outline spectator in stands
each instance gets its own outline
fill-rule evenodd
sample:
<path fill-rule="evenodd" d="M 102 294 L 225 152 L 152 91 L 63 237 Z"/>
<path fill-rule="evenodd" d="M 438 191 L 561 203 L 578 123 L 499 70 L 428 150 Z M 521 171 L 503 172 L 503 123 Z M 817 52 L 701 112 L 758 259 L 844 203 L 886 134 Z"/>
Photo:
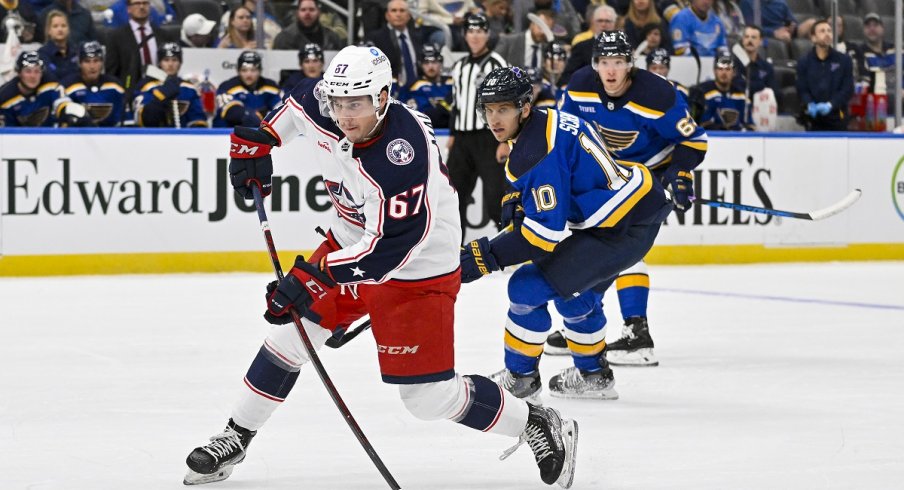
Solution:
<path fill-rule="evenodd" d="M 735 0 L 715 0 L 713 4 L 713 10 L 720 19 L 725 28 L 725 32 L 728 44 L 731 45 L 740 40 L 743 28 L 746 24 L 741 10 L 738 4 Z"/>
<path fill-rule="evenodd" d="M 270 49 L 277 35 L 283 30 L 282 26 L 272 14 L 271 8 L 269 0 L 263 0 L 265 13 L 264 16 L 264 48 Z M 243 0 L 238 6 L 244 7 L 251 15 L 252 23 L 251 30 L 253 39 L 257 24 L 256 8 L 257 0 Z M 224 13 L 220 20 L 220 31 L 221 37 L 226 35 L 226 31 L 229 25 L 229 21 L 232 17 L 232 10 Z M 244 48 L 247 49 L 255 49 L 253 48 Z"/>
<path fill-rule="evenodd" d="M 848 104 L 853 94 L 853 75 L 852 60 L 848 55 L 832 49 L 832 28 L 828 20 L 822 19 L 812 25 L 810 39 L 814 46 L 812 50 L 800 59 L 797 66 L 797 89 L 804 110 L 803 119 L 807 130 L 820 131 L 842 131 L 846 129 Z"/>
<path fill-rule="evenodd" d="M 260 55 L 253 51 L 245 51 L 240 54 L 236 64 L 238 75 L 225 81 L 218 87 L 216 100 L 217 112 L 213 122 L 213 127 L 230 127 L 241 126 L 258 127 L 262 119 L 281 102 L 281 93 L 275 81 L 265 78 L 261 76 L 262 62 Z"/>
<path fill-rule="evenodd" d="M 255 33 L 253 27 L 252 13 L 247 7 L 240 5 L 230 10 L 227 22 L 227 27 L 225 33 L 217 42 L 216 47 L 220 48 L 251 49 L 256 49 Z"/>
<path fill-rule="evenodd" d="M 146 65 L 156 65 L 158 47 L 164 43 L 177 40 L 168 38 L 167 34 L 163 31 L 150 25 L 150 5 L 148 0 L 128 0 L 129 23 L 112 31 L 107 39 L 106 72 L 122 81 L 126 92 L 126 110 L 128 111 L 134 96 L 133 91 L 137 83 L 142 78 Z"/>
<path fill-rule="evenodd" d="M 682 10 L 690 6 L 691 0 L 657 0 L 657 9 L 662 15 L 667 23 L 670 22 L 675 15 Z"/>
<path fill-rule="evenodd" d="M 75 45 L 79 45 L 85 41 L 97 39 L 92 17 L 89 11 L 79 4 L 77 0 L 53 0 L 39 15 L 42 25 L 46 25 L 45 19 L 51 10 L 59 10 L 66 14 L 69 23 L 70 39 Z"/>
<path fill-rule="evenodd" d="M 300 69 L 291 73 L 285 80 L 280 83 L 280 87 L 284 94 L 287 94 L 303 80 L 308 78 L 315 79 L 323 76 L 324 66 L 324 54 L 320 46 L 314 43 L 309 43 L 299 50 L 298 56 Z"/>
<path fill-rule="evenodd" d="M 522 32 L 527 29 L 529 24 L 528 13 L 536 13 L 543 10 L 552 10 L 555 14 L 556 23 L 565 29 L 565 33 L 564 38 L 571 39 L 581 31 L 581 20 L 570 0 L 513 0 L 513 19 L 515 32 Z"/>
<path fill-rule="evenodd" d="M 124 115 L 124 89 L 119 80 L 111 75 L 103 73 L 104 63 L 104 47 L 97 41 L 87 41 L 80 46 L 78 55 L 79 63 L 79 72 L 71 75 L 62 80 L 60 84 L 63 92 L 73 103 L 81 104 L 92 124 L 96 126 L 109 127 L 121 126 Z"/>
<path fill-rule="evenodd" d="M 22 51 L 18 56 L 15 63 L 16 76 L 0 88 L 0 126 L 11 127 L 52 127 L 58 122 L 64 125 L 91 125 L 85 116 L 84 107 L 69 103 L 67 98 L 61 96 L 58 83 L 44 74 L 44 62 L 36 51 Z"/>
<path fill-rule="evenodd" d="M 42 42 L 44 38 L 41 32 L 36 30 L 39 19 L 34 10 L 32 5 L 26 0 L 15 0 L 0 2 L 0 43 L 5 43 L 8 35 L 7 28 L 7 24 L 16 26 L 15 33 L 21 43 L 24 44 L 35 42 Z"/>
<path fill-rule="evenodd" d="M 567 63 L 569 54 L 566 44 L 559 40 L 555 40 L 550 43 L 547 43 L 544 55 L 543 78 L 549 81 L 554 90 L 554 95 L 558 95 L 558 89 L 565 86 L 560 83 L 560 79 Z"/>
<path fill-rule="evenodd" d="M 724 48 L 728 46 L 725 34 L 725 28 L 721 21 L 712 8 L 714 0 L 692 0 L 690 6 L 677 13 L 672 19 L 669 26 L 672 36 L 672 43 L 674 47 L 674 53 L 678 55 L 691 56 L 694 49 L 701 56 L 714 56 L 720 48 Z"/>
<path fill-rule="evenodd" d="M 170 42 L 161 45 L 158 51 L 158 67 L 167 75 L 163 81 L 153 77 L 146 77 L 140 81 L 140 93 L 135 100 L 135 119 L 138 125 L 144 127 L 176 127 L 176 117 L 178 113 L 178 127 L 183 128 L 207 127 L 207 117 L 202 107 L 201 101 L 195 86 L 179 77 L 182 61 L 182 48 L 178 43 Z"/>
<path fill-rule="evenodd" d="M 676 90 L 687 99 L 689 96 L 689 90 L 682 84 L 674 80 L 669 79 L 670 67 L 670 61 L 671 57 L 668 51 L 664 48 L 658 48 L 646 55 L 646 69 L 651 72 L 659 75 L 672 83 Z"/>
<path fill-rule="evenodd" d="M 760 0 L 761 10 L 761 27 L 766 35 L 789 43 L 795 36 L 804 38 L 808 36 L 815 19 L 809 19 L 799 24 L 790 9 L 786 0 Z M 741 0 L 741 8 L 746 24 L 755 24 L 754 17 L 754 0 Z"/>
<path fill-rule="evenodd" d="M 423 75 L 416 82 L 406 89 L 401 90 L 399 100 L 409 106 L 429 116 L 434 128 L 449 128 L 453 83 L 452 78 L 442 74 L 443 58 L 440 45 L 427 44 L 422 49 L 420 57 L 420 67 Z"/>
<path fill-rule="evenodd" d="M 875 13 L 867 13 L 863 19 L 863 26 L 865 43 L 854 46 L 856 69 L 858 80 L 868 82 L 871 92 L 876 93 L 876 73 L 891 69 L 894 65 L 894 44 L 884 41 L 884 25 L 880 16 Z"/>
<path fill-rule="evenodd" d="M 443 45 L 451 43 L 453 50 L 466 50 L 460 29 L 463 24 L 465 16 L 478 10 L 473 0 L 418 0 L 412 7 L 416 17 L 422 18 L 425 25 L 446 25 L 454 38 L 448 41 L 442 31 L 434 31 L 424 42 Z"/>
<path fill-rule="evenodd" d="M 395 89 L 403 89 L 418 80 L 417 66 L 417 57 L 422 49 L 422 32 L 413 26 L 407 0 L 389 0 L 385 16 L 386 24 L 382 28 L 371 33 L 369 40 L 387 56 L 390 61 L 393 76 L 397 81 Z"/>
<path fill-rule="evenodd" d="M 693 89 L 703 99 L 703 113 L 697 122 L 708 131 L 717 130 L 738 131 L 755 129 L 752 120 L 752 113 L 751 108 L 744 93 L 744 87 L 735 80 L 735 68 L 732 54 L 727 50 L 720 50 L 714 58 L 713 72 L 715 78 L 702 83 Z"/>
<path fill-rule="evenodd" d="M 547 41 L 543 28 L 535 22 L 531 22 L 527 30 L 523 32 L 518 32 L 501 36 L 495 48 L 496 52 L 505 59 L 509 65 L 542 70 L 543 66 L 543 56 Z M 551 30 L 555 22 L 555 13 L 550 10 L 537 11 L 537 15 L 544 25 Z"/>
<path fill-rule="evenodd" d="M 216 21 L 207 19 L 201 13 L 194 13 L 185 17 L 182 23 L 180 42 L 180 46 L 194 48 L 208 48 L 213 47 L 214 43 L 213 29 L 216 25 Z"/>
<path fill-rule="evenodd" d="M 514 26 L 512 16 L 511 0 L 485 0 L 483 3 L 485 14 L 489 22 L 491 36 L 497 37 L 514 32 Z"/>
<path fill-rule="evenodd" d="M 38 51 L 45 63 L 45 69 L 54 75 L 60 80 L 71 74 L 78 72 L 78 47 L 69 40 L 69 26 L 67 17 L 62 11 L 54 10 L 47 13 L 45 29 L 45 38 L 47 42 Z"/>
<path fill-rule="evenodd" d="M 176 16 L 175 10 L 171 3 L 160 0 L 150 0 L 150 8 L 149 21 L 152 26 L 157 27 L 163 24 L 171 22 Z M 109 27 L 119 27 L 128 23 L 129 19 L 128 4 L 128 0 L 117 0 L 109 7 L 113 14 L 112 17 L 105 17 L 104 24 Z"/>
<path fill-rule="evenodd" d="M 299 50 L 305 45 L 311 43 L 317 44 L 325 50 L 338 50 L 345 46 L 345 42 L 333 31 L 324 27 L 320 21 L 320 6 L 315 0 L 300 0 L 296 12 L 296 18 L 294 22 L 280 32 L 276 37 L 273 43 L 273 49 Z"/>
<path fill-rule="evenodd" d="M 651 25 L 657 26 L 661 26 L 659 33 L 668 32 L 668 23 L 663 20 L 657 12 L 652 0 L 631 0 L 628 9 L 627 15 L 621 19 L 619 30 L 624 31 L 630 44 L 636 48 L 644 41 L 647 36 L 642 33 L 646 32 L 649 33 L 649 30 L 645 31 L 644 28 Z M 671 50 L 671 44 L 668 38 L 664 39 L 660 38 L 660 42 L 653 49 L 661 47 Z M 607 28 L 608 31 L 613 28 Z"/>
<path fill-rule="evenodd" d="M 567 63 L 561 78 L 558 82 L 560 86 L 567 84 L 572 74 L 579 69 L 590 64 L 592 55 L 592 49 L 594 38 L 604 31 L 615 30 L 618 20 L 618 16 L 614 8 L 606 5 L 599 5 L 592 9 L 591 16 L 590 29 L 575 36 L 572 42 L 572 49 Z"/>
<path fill-rule="evenodd" d="M 736 81 L 744 87 L 748 99 L 752 99 L 753 94 L 770 87 L 778 97 L 780 91 L 777 85 L 772 64 L 760 56 L 759 51 L 763 44 L 762 31 L 759 27 L 747 24 L 744 28 L 740 44 L 748 60 L 746 66 L 740 58 L 735 57 Z"/>
<path fill-rule="evenodd" d="M 642 42 L 646 42 L 645 48 L 643 44 L 637 46 L 639 56 L 645 56 L 660 48 L 665 49 L 671 55 L 672 50 L 670 37 L 667 33 L 667 27 L 657 24 L 648 24 L 642 28 L 640 34 L 642 38 Z"/>

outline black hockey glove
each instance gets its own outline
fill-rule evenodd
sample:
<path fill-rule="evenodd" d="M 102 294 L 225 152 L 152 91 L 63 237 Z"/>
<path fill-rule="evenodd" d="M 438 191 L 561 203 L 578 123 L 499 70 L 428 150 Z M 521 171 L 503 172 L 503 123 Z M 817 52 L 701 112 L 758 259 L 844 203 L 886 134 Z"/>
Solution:
<path fill-rule="evenodd" d="M 504 228 L 511 224 L 512 224 L 514 229 L 518 229 L 523 221 L 524 217 L 524 209 L 521 200 L 520 192 L 514 191 L 506 194 L 502 199 L 501 226 Z"/>
<path fill-rule="evenodd" d="M 489 241 L 487 237 L 483 237 L 468 243 L 462 248 L 460 254 L 461 276 L 463 283 L 469 283 L 500 269 L 495 256 L 491 253 Z"/>
<path fill-rule="evenodd" d="M 674 205 L 676 209 L 683 212 L 690 209 L 694 199 L 693 174 L 687 171 L 676 169 L 673 172 L 670 168 L 664 176 L 671 192 Z"/>
<path fill-rule="evenodd" d="M 231 135 L 229 174 L 231 182 L 236 192 L 246 199 L 253 199 L 251 185 L 256 185 L 260 188 L 262 197 L 266 197 L 271 193 L 273 168 L 272 159 L 269 152 L 278 141 L 269 133 L 261 129 L 238 126 Z"/>
<path fill-rule="evenodd" d="M 339 293 L 335 283 L 329 275 L 328 271 L 321 269 L 317 265 L 306 262 L 303 256 L 298 256 L 294 266 L 280 283 L 274 281 L 268 284 L 266 297 L 267 303 L 267 310 L 264 314 L 264 318 L 271 324 L 280 325 L 292 322 L 292 317 L 288 312 L 289 308 L 294 308 L 303 316 L 316 323 L 320 323 L 324 319 L 332 321 L 335 314 L 335 303 L 330 299 Z"/>
<path fill-rule="evenodd" d="M 168 100 L 176 98 L 179 94 L 180 91 L 181 81 L 178 77 L 172 75 L 167 77 L 163 84 L 162 84 L 158 90 L 164 98 L 163 100 Z"/>

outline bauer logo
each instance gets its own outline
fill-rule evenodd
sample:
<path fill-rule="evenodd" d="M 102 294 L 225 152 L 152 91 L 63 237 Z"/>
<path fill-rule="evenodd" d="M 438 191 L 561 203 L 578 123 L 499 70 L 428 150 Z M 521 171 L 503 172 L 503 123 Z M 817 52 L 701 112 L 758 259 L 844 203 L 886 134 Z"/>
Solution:
<path fill-rule="evenodd" d="M 893 173 L 892 184 L 892 198 L 897 212 L 900 218 L 904 221 L 904 155 L 898 162 Z"/>

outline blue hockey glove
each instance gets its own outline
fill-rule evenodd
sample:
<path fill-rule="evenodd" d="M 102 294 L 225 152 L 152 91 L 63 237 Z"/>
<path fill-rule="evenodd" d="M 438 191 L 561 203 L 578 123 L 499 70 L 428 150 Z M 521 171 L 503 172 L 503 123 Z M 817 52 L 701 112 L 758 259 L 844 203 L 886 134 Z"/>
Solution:
<path fill-rule="evenodd" d="M 231 135 L 229 172 L 231 182 L 236 192 L 246 199 L 253 199 L 253 194 L 250 185 L 256 185 L 260 187 L 262 198 L 271 194 L 273 169 L 272 158 L 269 153 L 272 147 L 278 142 L 272 135 L 261 129 L 238 126 Z"/>
<path fill-rule="evenodd" d="M 832 111 L 832 106 L 831 102 L 824 102 L 822 103 L 818 103 L 816 108 L 817 114 L 824 116 L 828 115 Z"/>
<path fill-rule="evenodd" d="M 809 102 L 807 106 L 806 112 L 811 118 L 815 118 L 817 116 L 818 112 L 817 103 L 813 102 Z"/>
<path fill-rule="evenodd" d="M 502 199 L 501 222 L 501 226 L 504 228 L 511 224 L 513 224 L 514 229 L 518 229 L 523 221 L 525 215 L 523 205 L 522 205 L 520 192 L 514 191 L 505 195 Z"/>
<path fill-rule="evenodd" d="M 164 100 L 172 99 L 177 97 L 180 91 L 181 81 L 177 76 L 169 76 L 159 88 L 154 91 L 159 92 L 163 99 Z M 160 98 L 156 93 L 154 95 Z"/>
<path fill-rule="evenodd" d="M 489 241 L 487 237 L 483 237 L 472 241 L 462 247 L 460 257 L 462 283 L 469 283 L 500 269 L 495 256 L 491 253 Z"/>
<path fill-rule="evenodd" d="M 680 211 L 685 211 L 690 208 L 695 197 L 693 183 L 693 173 L 675 168 L 674 170 L 670 168 L 666 173 L 664 177 L 671 191 L 674 207 Z"/>

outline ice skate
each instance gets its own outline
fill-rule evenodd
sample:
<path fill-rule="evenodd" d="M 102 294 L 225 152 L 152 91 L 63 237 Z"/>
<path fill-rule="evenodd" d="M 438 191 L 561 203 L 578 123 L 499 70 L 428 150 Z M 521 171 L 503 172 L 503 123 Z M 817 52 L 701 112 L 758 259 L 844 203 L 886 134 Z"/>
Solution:
<path fill-rule="evenodd" d="M 529 375 L 522 375 L 514 373 L 507 369 L 503 369 L 487 377 L 517 397 L 526 401 L 532 404 L 542 406 L 540 395 L 542 391 L 542 383 L 538 370 Z"/>
<path fill-rule="evenodd" d="M 500 459 L 503 460 L 515 452 L 520 445 L 526 442 L 533 452 L 541 474 L 541 479 L 548 485 L 557 484 L 563 488 L 570 488 L 574 478 L 578 437 L 578 423 L 571 419 L 563 419 L 557 410 L 530 405 L 527 425 L 520 436 L 517 444 L 504 452 Z"/>
<path fill-rule="evenodd" d="M 612 365 L 625 366 L 657 366 L 659 363 L 654 354 L 654 344 L 649 332 L 649 328 L 646 317 L 632 317 L 627 319 L 619 339 L 607 345 L 606 358 Z"/>
<path fill-rule="evenodd" d="M 564 335 L 564 331 L 560 330 L 552 333 L 548 337 L 544 349 L 544 353 L 550 355 L 570 355 L 570 350 Z"/>
<path fill-rule="evenodd" d="M 569 367 L 551 378 L 549 384 L 550 393 L 553 397 L 566 398 L 576 398 L 610 400 L 616 400 L 620 396 L 614 389 L 615 382 L 612 370 L 607 366 L 598 371 L 590 372 L 582 371 L 575 367 Z"/>
<path fill-rule="evenodd" d="M 189 469 L 184 478 L 184 485 L 193 485 L 209 483 L 224 480 L 230 476 L 235 466 L 244 460 L 247 448 L 257 431 L 250 431 L 239 426 L 230 419 L 224 431 L 210 438 L 211 443 L 194 449 L 188 456 L 186 461 Z"/>

